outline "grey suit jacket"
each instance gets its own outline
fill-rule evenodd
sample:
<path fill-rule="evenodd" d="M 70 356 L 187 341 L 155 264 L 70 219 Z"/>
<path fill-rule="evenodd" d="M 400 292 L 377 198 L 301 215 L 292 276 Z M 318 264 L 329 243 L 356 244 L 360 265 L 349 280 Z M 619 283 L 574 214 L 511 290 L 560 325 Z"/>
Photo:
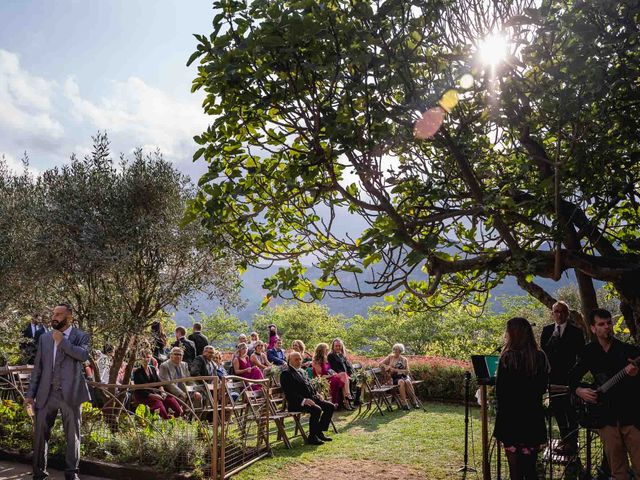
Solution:
<path fill-rule="evenodd" d="M 62 396 L 65 402 L 72 406 L 77 407 L 82 403 L 90 400 L 89 392 L 84 375 L 83 362 L 88 359 L 89 351 L 90 336 L 84 332 L 74 327 L 70 332 L 69 337 L 62 340 L 57 347 L 56 362 L 60 371 L 60 376 L 62 391 Z M 41 335 L 39 339 L 38 348 L 28 390 L 25 397 L 35 399 L 35 406 L 37 410 L 45 405 L 51 390 L 54 369 L 53 356 L 54 342 L 52 332 L 50 331 Z"/>
<path fill-rule="evenodd" d="M 176 373 L 176 366 L 169 360 L 168 360 L 159 365 L 158 374 L 161 381 L 175 380 L 179 378 L 186 378 L 190 376 L 189 368 L 186 362 L 181 362 L 178 368 L 180 372 L 180 377 Z M 183 398 L 187 395 L 187 391 L 185 383 L 175 383 L 164 386 L 165 390 L 178 397 Z"/>

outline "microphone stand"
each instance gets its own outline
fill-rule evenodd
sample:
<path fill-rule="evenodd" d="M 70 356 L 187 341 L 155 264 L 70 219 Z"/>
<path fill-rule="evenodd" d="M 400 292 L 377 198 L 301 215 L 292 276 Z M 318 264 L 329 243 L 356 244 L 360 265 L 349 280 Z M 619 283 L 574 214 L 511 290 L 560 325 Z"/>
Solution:
<path fill-rule="evenodd" d="M 552 410 L 551 403 L 552 401 L 551 384 L 550 376 L 549 378 L 547 387 L 548 391 L 549 404 L 547 412 L 548 432 L 548 443 L 549 467 L 549 480 L 553 480 L 553 453 L 552 430 Z"/>
<path fill-rule="evenodd" d="M 468 465 L 468 451 L 469 429 L 469 413 L 470 407 L 469 403 L 470 395 L 470 386 L 471 374 L 469 371 L 465 371 L 464 375 L 465 393 L 465 416 L 464 453 L 464 464 L 459 470 L 458 468 L 458 472 L 464 473 L 463 477 L 465 477 L 467 472 L 476 472 L 476 469 Z"/>

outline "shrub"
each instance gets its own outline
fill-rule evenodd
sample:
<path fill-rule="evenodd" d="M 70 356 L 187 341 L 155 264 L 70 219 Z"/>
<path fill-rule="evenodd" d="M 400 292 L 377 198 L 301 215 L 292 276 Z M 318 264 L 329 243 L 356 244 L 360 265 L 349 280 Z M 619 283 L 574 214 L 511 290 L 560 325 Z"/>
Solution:
<path fill-rule="evenodd" d="M 22 405 L 11 400 L 3 400 L 0 404 L 0 448 L 10 450 L 17 450 L 22 453 L 26 453 L 32 451 L 32 434 L 33 422 L 26 412 Z"/>
<path fill-rule="evenodd" d="M 412 378 L 416 380 L 423 380 L 420 384 L 416 385 L 416 392 L 420 398 L 426 400 L 457 401 L 464 401 L 464 373 L 470 369 L 470 363 L 463 361 L 442 357 L 420 356 L 407 356 Z M 385 357 L 377 358 L 349 355 L 352 363 L 359 363 L 365 368 L 377 367 Z M 477 385 L 472 377 L 471 392 L 475 392 Z"/>

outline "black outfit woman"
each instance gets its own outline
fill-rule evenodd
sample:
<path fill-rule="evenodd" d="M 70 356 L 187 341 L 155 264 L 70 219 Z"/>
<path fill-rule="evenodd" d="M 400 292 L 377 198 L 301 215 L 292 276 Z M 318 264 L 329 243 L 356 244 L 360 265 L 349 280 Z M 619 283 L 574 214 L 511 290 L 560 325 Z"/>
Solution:
<path fill-rule="evenodd" d="M 494 433 L 495 438 L 503 443 L 509 464 L 511 480 L 537 480 L 536 463 L 539 447 L 547 441 L 547 432 L 542 398 L 548 384 L 549 369 L 546 355 L 538 349 L 529 323 L 524 319 L 518 318 L 508 321 L 517 320 L 520 325 L 515 326 L 525 328 L 527 339 L 518 339 L 514 342 L 507 341 L 507 346 L 501 356 L 498 368 L 496 382 L 497 412 Z M 509 348 L 509 343 L 519 343 L 521 347 L 524 342 L 530 344 L 525 348 Z M 509 332 L 510 327 L 508 322 L 508 336 L 523 336 L 522 332 Z"/>

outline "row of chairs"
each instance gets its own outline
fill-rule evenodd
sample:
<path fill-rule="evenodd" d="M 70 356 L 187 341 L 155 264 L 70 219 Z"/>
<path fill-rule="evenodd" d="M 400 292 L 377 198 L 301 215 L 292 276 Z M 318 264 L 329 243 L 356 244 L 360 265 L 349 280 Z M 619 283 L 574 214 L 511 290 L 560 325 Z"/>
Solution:
<path fill-rule="evenodd" d="M 252 389 L 249 383 L 238 377 L 232 377 L 221 391 L 225 396 L 225 414 L 239 422 L 250 416 L 257 417 L 264 403 L 268 397 L 269 420 L 274 422 L 277 430 L 277 441 L 282 441 L 287 448 L 291 448 L 291 439 L 299 436 L 306 440 L 306 435 L 303 420 L 305 416 L 303 412 L 291 412 L 287 410 L 286 401 L 283 391 L 276 378 L 273 378 L 259 390 Z M 363 381 L 361 382 L 362 394 L 358 415 L 372 414 L 378 412 L 384 417 L 384 411 L 391 411 L 394 403 L 402 408 L 398 386 L 386 383 L 383 370 L 379 368 L 371 368 L 364 371 Z M 28 386 L 30 372 L 21 367 L 4 367 L 0 372 L 0 398 L 21 401 Z M 200 420 L 212 419 L 212 415 L 220 415 L 220 405 L 213 407 L 210 394 L 203 396 L 209 400 L 197 405 L 191 404 L 191 411 L 196 413 Z M 118 395 L 120 399 L 117 403 L 124 406 L 124 410 L 133 411 L 135 407 L 132 396 L 127 390 Z M 362 370 L 362 366 L 355 363 L 354 368 L 357 372 Z M 423 382 L 419 380 L 412 380 L 414 386 Z M 191 392 L 199 389 L 194 386 L 188 386 Z M 332 421 L 333 431 L 338 432 Z M 264 395 L 264 389 L 268 389 L 268 395 Z M 424 408 L 420 402 L 420 407 Z"/>

